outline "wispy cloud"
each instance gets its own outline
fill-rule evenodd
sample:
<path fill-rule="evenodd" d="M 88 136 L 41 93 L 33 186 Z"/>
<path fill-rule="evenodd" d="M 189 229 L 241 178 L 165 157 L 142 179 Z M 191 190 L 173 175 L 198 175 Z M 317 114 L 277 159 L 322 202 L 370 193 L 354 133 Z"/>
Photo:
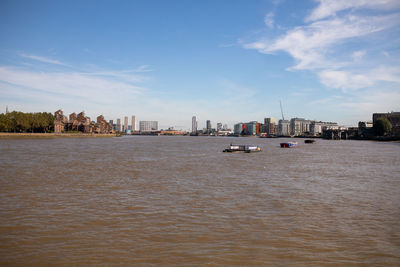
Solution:
<path fill-rule="evenodd" d="M 32 60 L 39 61 L 45 63 L 60 65 L 64 66 L 68 66 L 68 65 L 64 63 L 57 60 L 52 59 L 40 56 L 35 55 L 31 55 L 22 53 L 18 55 L 22 56 L 20 57 L 27 58 Z"/>
<path fill-rule="evenodd" d="M 336 15 L 340 11 L 352 9 L 352 10 L 357 9 L 374 9 L 389 10 L 400 7 L 400 2 L 397 0 L 376 0 L 372 1 L 368 0 L 334 0 L 336 1 L 328 0 L 317 0 L 319 4 L 311 13 L 306 19 L 307 22 L 323 19 L 329 17 Z"/>
<path fill-rule="evenodd" d="M 116 80 L 106 76 L 93 73 L 65 72 L 39 71 L 26 70 L 21 68 L 13 67 L 8 67 L 2 66 L 0 69 L 0 82 L 18 87 L 27 92 L 34 90 L 39 94 L 44 95 L 54 95 L 58 96 L 61 103 L 63 98 L 68 97 L 73 97 L 80 101 L 85 101 L 89 103 L 115 104 L 127 98 L 140 94 L 145 91 L 145 88 L 136 85 L 131 82 L 127 82 L 123 80 Z"/>
<path fill-rule="evenodd" d="M 294 27 L 275 39 L 261 37 L 258 41 L 244 43 L 244 48 L 255 49 L 264 54 L 274 54 L 280 51 L 284 51 L 292 56 L 297 63 L 288 70 L 308 70 L 316 73 L 324 85 L 345 90 L 352 89 L 358 89 L 372 86 L 378 81 L 399 82 L 393 77 L 399 74 L 393 70 L 393 65 L 389 65 L 384 61 L 377 61 L 367 67 L 360 68 L 360 64 L 368 56 L 365 47 L 369 37 L 374 36 L 375 46 L 380 37 L 379 33 L 396 31 L 400 23 L 400 12 L 396 8 L 400 7 L 400 1 L 390 0 L 364 1 L 360 0 L 342 0 L 332 1 L 318 0 L 319 4 L 305 20 L 307 24 Z M 391 69 L 391 75 L 375 74 L 380 69 Z M 356 43 L 358 47 L 355 51 L 345 46 L 349 42 Z M 385 46 L 389 43 L 387 39 L 381 39 L 379 45 Z M 272 22 L 266 21 L 269 28 Z M 380 13 L 373 9 L 386 11 Z"/>
<path fill-rule="evenodd" d="M 275 28 L 274 27 L 274 14 L 273 12 L 269 12 L 269 13 L 265 15 L 264 20 L 265 25 L 271 29 Z"/>

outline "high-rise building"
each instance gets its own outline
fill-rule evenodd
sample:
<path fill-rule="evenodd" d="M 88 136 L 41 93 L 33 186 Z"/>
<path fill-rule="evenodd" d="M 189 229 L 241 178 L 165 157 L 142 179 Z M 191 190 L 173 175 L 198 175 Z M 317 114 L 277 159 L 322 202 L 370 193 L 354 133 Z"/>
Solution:
<path fill-rule="evenodd" d="M 158 129 L 158 121 L 140 121 L 139 124 L 139 130 L 142 132 L 146 132 L 157 131 Z"/>
<path fill-rule="evenodd" d="M 131 129 L 132 131 L 136 131 L 136 117 L 133 115 L 132 114 L 131 126 L 132 124 Z"/>
<path fill-rule="evenodd" d="M 222 129 L 222 123 L 217 123 L 217 131 L 221 131 Z"/>
<path fill-rule="evenodd" d="M 121 119 L 119 118 L 118 117 L 116 127 L 117 131 L 122 132 L 122 128 Z"/>
<path fill-rule="evenodd" d="M 207 131 L 211 131 L 211 122 L 212 121 L 208 120 L 206 122 L 206 127 Z"/>
<path fill-rule="evenodd" d="M 196 116 L 193 116 L 192 119 L 192 133 L 197 133 L 197 120 Z"/>
<path fill-rule="evenodd" d="M 124 126 L 123 131 L 127 131 L 128 129 L 128 118 L 126 115 L 124 118 Z"/>

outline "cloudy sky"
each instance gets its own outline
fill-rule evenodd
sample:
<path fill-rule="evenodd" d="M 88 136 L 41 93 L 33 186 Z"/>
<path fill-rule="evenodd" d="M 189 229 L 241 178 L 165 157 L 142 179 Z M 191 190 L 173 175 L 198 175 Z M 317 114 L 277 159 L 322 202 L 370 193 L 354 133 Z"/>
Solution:
<path fill-rule="evenodd" d="M 197 115 L 200 127 L 204 127 L 207 119 L 211 120 L 214 127 L 218 121 L 230 125 L 242 121 L 262 120 L 266 117 L 282 118 L 279 104 L 281 100 L 285 118 L 299 117 L 325 121 L 334 121 L 344 125 L 355 125 L 361 120 L 371 120 L 373 112 L 400 111 L 400 0 L 323 0 L 299 1 L 293 0 L 249 1 L 245 0 L 193 1 L 176 0 L 158 1 L 39 1 L 1 0 L 0 8 L 0 112 L 5 112 L 6 104 L 12 110 L 28 112 L 53 112 L 61 108 L 66 113 L 85 111 L 92 119 L 102 113 L 107 120 L 136 115 L 137 120 L 157 120 L 162 128 L 173 126 L 179 129 L 190 129 L 192 115 Z"/>

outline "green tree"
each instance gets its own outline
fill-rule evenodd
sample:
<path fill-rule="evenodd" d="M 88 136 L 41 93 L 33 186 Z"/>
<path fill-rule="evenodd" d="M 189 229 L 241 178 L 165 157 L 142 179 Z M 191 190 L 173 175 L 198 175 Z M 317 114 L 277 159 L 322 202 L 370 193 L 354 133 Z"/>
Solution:
<path fill-rule="evenodd" d="M 382 136 L 386 135 L 391 132 L 392 129 L 392 125 L 390 121 L 385 117 L 381 117 L 376 120 L 373 127 L 376 135 L 378 136 Z"/>

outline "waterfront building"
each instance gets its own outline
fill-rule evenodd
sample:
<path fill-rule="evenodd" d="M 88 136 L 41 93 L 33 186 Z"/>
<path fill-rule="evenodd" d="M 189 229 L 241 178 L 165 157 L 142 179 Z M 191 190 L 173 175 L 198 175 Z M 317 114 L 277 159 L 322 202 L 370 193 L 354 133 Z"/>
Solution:
<path fill-rule="evenodd" d="M 193 116 L 192 119 L 192 133 L 197 133 L 197 120 L 196 116 Z"/>
<path fill-rule="evenodd" d="M 272 135 L 276 135 L 277 133 L 277 128 L 275 123 L 275 119 L 273 118 L 265 118 L 264 121 L 264 127 L 263 132 L 270 136 Z"/>
<path fill-rule="evenodd" d="M 238 123 L 234 125 L 234 134 L 236 135 L 240 135 L 244 134 L 245 128 L 245 124 L 243 123 Z"/>
<path fill-rule="evenodd" d="M 278 123 L 278 135 L 281 136 L 289 136 L 290 134 L 290 121 L 286 120 L 279 120 Z"/>
<path fill-rule="evenodd" d="M 141 132 L 145 132 L 158 131 L 158 121 L 140 121 L 139 124 L 139 129 Z"/>
<path fill-rule="evenodd" d="M 132 115 L 131 122 L 131 129 L 132 131 L 136 131 L 136 119 L 135 115 Z"/>
<path fill-rule="evenodd" d="M 259 123 L 256 121 L 250 121 L 252 122 L 244 123 L 239 123 L 234 125 L 234 133 L 238 135 L 258 135 L 261 131 L 261 123 Z"/>
<path fill-rule="evenodd" d="M 325 128 L 329 129 L 333 129 L 338 127 L 338 124 L 334 122 L 311 121 L 310 128 L 310 134 L 314 136 L 320 136 Z"/>
<path fill-rule="evenodd" d="M 221 131 L 222 129 L 222 123 L 217 123 L 217 131 Z"/>
<path fill-rule="evenodd" d="M 104 120 L 104 118 L 102 115 L 98 116 L 96 122 L 91 121 L 90 117 L 87 117 L 83 111 L 78 114 L 74 113 L 70 113 L 69 119 L 65 116 L 63 114 L 62 110 L 57 110 L 54 115 L 55 120 L 54 121 L 54 133 L 61 133 L 65 131 L 76 131 L 86 133 L 113 133 L 113 129 L 111 124 Z"/>
<path fill-rule="evenodd" d="M 373 125 L 375 125 L 377 119 L 380 118 L 384 117 L 387 118 L 392 125 L 392 129 L 391 134 L 394 136 L 400 136 L 400 112 L 392 112 L 388 113 L 373 113 Z"/>
<path fill-rule="evenodd" d="M 291 128 L 290 134 L 296 136 L 298 136 L 311 133 L 310 132 L 310 128 L 311 122 L 310 120 L 306 120 L 303 118 L 292 118 L 290 122 L 290 130 Z"/>

